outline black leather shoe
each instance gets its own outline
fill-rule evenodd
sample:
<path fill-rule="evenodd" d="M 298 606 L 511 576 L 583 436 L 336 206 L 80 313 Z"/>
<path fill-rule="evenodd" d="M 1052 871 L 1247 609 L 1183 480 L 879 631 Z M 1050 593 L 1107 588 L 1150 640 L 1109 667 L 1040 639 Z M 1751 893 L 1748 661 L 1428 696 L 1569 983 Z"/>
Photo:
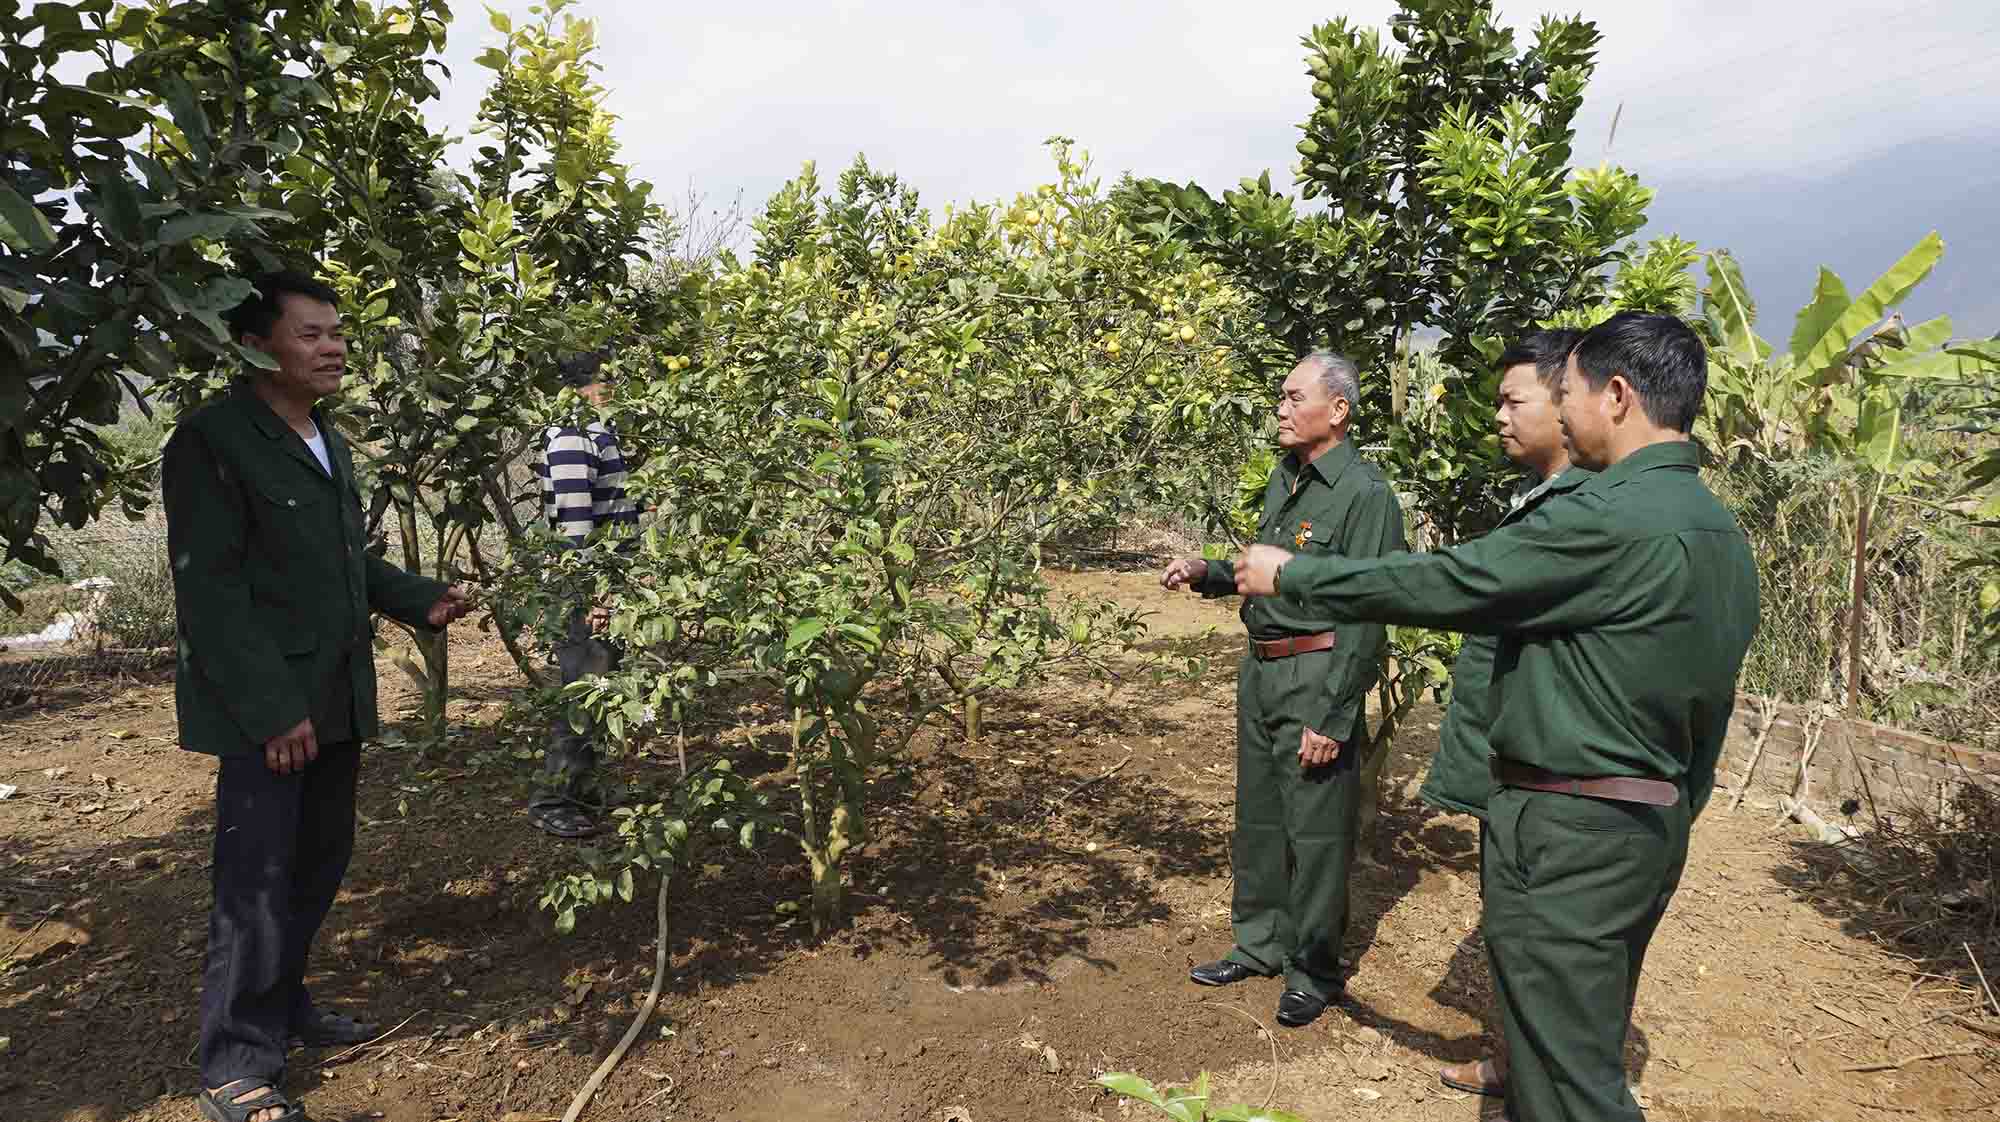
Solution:
<path fill-rule="evenodd" d="M 1260 975 L 1249 967 L 1231 960 L 1224 959 L 1192 967 L 1189 975 L 1196 984 L 1208 986 L 1228 986 Z"/>
<path fill-rule="evenodd" d="M 1304 991 L 1287 989 L 1280 996 L 1276 1016 L 1277 1022 L 1288 1027 L 1303 1027 L 1315 1021 L 1327 1008 L 1328 1000 Z"/>

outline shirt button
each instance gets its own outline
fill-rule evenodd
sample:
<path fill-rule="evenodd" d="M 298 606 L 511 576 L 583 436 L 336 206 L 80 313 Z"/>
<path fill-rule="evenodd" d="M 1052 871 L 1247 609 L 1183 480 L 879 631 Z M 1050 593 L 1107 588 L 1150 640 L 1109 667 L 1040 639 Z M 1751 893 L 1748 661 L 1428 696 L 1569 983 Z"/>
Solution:
<path fill-rule="evenodd" d="M 297 503 L 296 499 L 287 499 L 287 507 L 296 507 Z"/>

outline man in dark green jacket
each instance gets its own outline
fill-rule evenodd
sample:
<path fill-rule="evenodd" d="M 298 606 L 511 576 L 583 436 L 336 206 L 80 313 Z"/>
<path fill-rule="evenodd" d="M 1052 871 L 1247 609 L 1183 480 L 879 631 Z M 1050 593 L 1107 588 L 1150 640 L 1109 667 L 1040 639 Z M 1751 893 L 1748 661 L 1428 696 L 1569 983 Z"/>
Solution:
<path fill-rule="evenodd" d="M 1759 617 L 1755 562 L 1737 522 L 1701 483 L 1691 431 L 1706 385 L 1706 354 L 1697 336 L 1676 317 L 1625 312 L 1586 333 L 1573 352 L 1562 385 L 1559 410 L 1574 463 L 1599 473 L 1481 539 L 1443 551 L 1376 561 L 1293 555 L 1270 546 L 1253 546 L 1234 568 L 1240 591 L 1335 616 L 1497 634 L 1492 793 L 1482 861 L 1483 925 L 1511 1056 L 1506 1091 L 1510 1117 L 1528 1122 L 1636 1122 L 1643 1116 L 1627 1085 L 1621 1056 L 1644 954 L 1685 867 L 1690 825 L 1709 798 L 1741 667 Z"/>
<path fill-rule="evenodd" d="M 1236 814 L 1232 843 L 1234 947 L 1224 959 L 1195 967 L 1190 977 L 1201 985 L 1229 985 L 1259 974 L 1285 976 L 1276 1018 L 1294 1027 L 1311 1023 L 1341 991 L 1340 952 L 1347 918 L 1348 877 L 1355 841 L 1361 757 L 1366 745 L 1365 694 L 1377 677 L 1386 637 L 1381 625 L 1345 621 L 1273 600 L 1247 600 L 1240 613 L 1250 636 L 1250 651 L 1239 667 Z M 1358 458 L 1346 435 L 1359 394 L 1357 369 L 1349 359 L 1318 351 L 1299 363 L 1282 385 L 1277 439 L 1285 451 L 1268 482 L 1257 540 L 1324 556 L 1372 558 L 1405 549 L 1401 507 L 1379 471 Z M 1230 595 L 1236 588 L 1231 562 L 1188 558 L 1170 564 L 1161 581 L 1167 588 L 1192 587 L 1206 596 Z"/>
<path fill-rule="evenodd" d="M 1508 346 L 1497 362 L 1502 375 L 1496 393 L 1496 419 L 1502 452 L 1524 471 L 1500 524 L 1504 526 L 1528 515 L 1550 496 L 1574 489 L 1589 473 L 1571 466 L 1554 396 L 1580 331 L 1557 329 L 1535 332 Z M 1446 812 L 1471 814 L 1479 818 L 1483 835 L 1487 800 L 1492 787 L 1488 730 L 1492 720 L 1492 674 L 1499 641 L 1495 635 L 1466 635 L 1452 670 L 1451 702 L 1440 728 L 1439 744 L 1418 797 Z M 1441 1081 L 1454 1089 L 1489 1095 L 1502 1094 L 1505 1070 L 1504 1059 L 1497 1056 L 1444 1068 Z"/>
<path fill-rule="evenodd" d="M 372 1036 L 371 1027 L 313 1005 L 303 982 L 308 949 L 336 894 L 352 852 L 359 742 L 378 733 L 371 613 L 380 612 L 412 625 L 442 628 L 469 608 L 464 592 L 400 570 L 368 552 L 349 449 L 316 404 L 340 389 L 346 349 L 332 289 L 306 276 L 282 272 L 257 279 L 257 293 L 229 315 L 239 342 L 270 355 L 276 369 L 253 371 L 226 395 L 182 417 L 165 450 L 161 475 L 178 624 L 176 703 L 182 747 L 219 757 L 211 916 L 199 1045 L 205 1115 L 265 1122 L 303 1116 L 278 1090 L 288 1042 L 357 1043 Z"/>

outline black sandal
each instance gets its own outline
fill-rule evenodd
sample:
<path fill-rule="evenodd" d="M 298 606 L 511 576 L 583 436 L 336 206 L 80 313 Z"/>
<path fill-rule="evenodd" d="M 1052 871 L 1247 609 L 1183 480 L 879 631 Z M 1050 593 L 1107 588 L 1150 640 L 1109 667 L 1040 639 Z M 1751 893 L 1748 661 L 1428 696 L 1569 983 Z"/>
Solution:
<path fill-rule="evenodd" d="M 340 1013 L 316 1009 L 305 1024 L 294 1027 L 291 1037 L 292 1046 L 327 1047 L 364 1044 L 371 1041 L 379 1034 L 380 1025 L 361 1022 Z"/>
<path fill-rule="evenodd" d="M 572 839 L 592 836 L 598 832 L 598 824 L 587 814 L 574 806 L 556 806 L 550 807 L 530 808 L 529 813 L 530 820 L 542 830 L 559 838 Z"/>
<path fill-rule="evenodd" d="M 213 1091 L 204 1088 L 197 1098 L 197 1104 L 203 1116 L 213 1122 L 246 1122 L 260 1111 L 273 1108 L 282 1108 L 284 1112 L 274 1122 L 310 1122 L 301 1105 L 294 1103 L 266 1081 L 255 1077 L 246 1077 L 231 1082 Z M 246 1085 L 267 1084 L 267 1089 L 264 1093 L 242 1102 L 235 1101 L 235 1090 Z"/>

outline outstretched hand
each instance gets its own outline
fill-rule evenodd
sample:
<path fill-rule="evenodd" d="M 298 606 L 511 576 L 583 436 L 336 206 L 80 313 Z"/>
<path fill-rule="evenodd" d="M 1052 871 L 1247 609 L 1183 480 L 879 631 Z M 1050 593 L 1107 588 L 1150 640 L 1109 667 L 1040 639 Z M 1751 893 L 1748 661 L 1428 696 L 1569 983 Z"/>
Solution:
<path fill-rule="evenodd" d="M 474 606 L 470 593 L 462 587 L 454 585 L 447 588 L 443 596 L 427 612 L 427 622 L 433 629 L 441 629 L 470 612 Z"/>
<path fill-rule="evenodd" d="M 1174 590 L 1199 584 L 1206 578 L 1208 568 L 1206 560 L 1198 558 L 1183 558 L 1170 563 L 1162 574 L 1161 583 L 1164 588 Z"/>
<path fill-rule="evenodd" d="M 1292 553 L 1274 546 L 1259 544 L 1250 546 L 1235 564 L 1234 571 L 1238 594 L 1245 596 L 1271 596 L 1277 593 L 1278 569 L 1293 558 Z"/>

